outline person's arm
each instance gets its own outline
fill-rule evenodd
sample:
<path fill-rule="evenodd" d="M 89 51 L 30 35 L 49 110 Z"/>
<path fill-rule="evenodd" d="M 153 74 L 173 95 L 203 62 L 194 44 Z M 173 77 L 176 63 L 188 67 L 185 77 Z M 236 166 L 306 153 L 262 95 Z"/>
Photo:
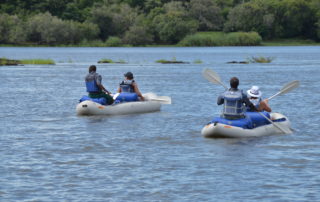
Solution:
<path fill-rule="evenodd" d="M 98 75 L 96 78 L 96 82 L 101 91 L 106 92 L 104 93 L 112 94 L 103 86 L 101 80 L 102 82 L 102 78 L 101 75 Z"/>
<path fill-rule="evenodd" d="M 268 103 L 268 99 L 266 99 L 260 102 L 259 111 L 264 111 L 271 112 L 272 111 Z"/>
<path fill-rule="evenodd" d="M 224 103 L 223 94 L 222 94 L 218 97 L 217 102 L 217 104 L 220 105 Z"/>
<path fill-rule="evenodd" d="M 98 85 L 102 91 L 108 94 L 111 94 L 111 92 L 110 92 L 101 84 L 99 85 L 98 83 Z"/>
<path fill-rule="evenodd" d="M 132 84 L 134 88 L 134 91 L 141 99 L 142 100 L 144 101 L 144 98 L 138 88 L 138 86 L 136 82 L 132 82 L 134 83 Z"/>
<path fill-rule="evenodd" d="M 120 93 L 121 93 L 121 88 L 119 86 L 117 92 Z"/>

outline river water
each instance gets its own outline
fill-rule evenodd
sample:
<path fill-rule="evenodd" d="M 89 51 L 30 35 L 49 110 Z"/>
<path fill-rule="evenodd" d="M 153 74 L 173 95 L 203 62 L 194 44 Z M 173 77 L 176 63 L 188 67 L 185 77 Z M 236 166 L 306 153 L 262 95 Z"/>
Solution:
<path fill-rule="evenodd" d="M 5 47 L 0 48 L 0 56 L 12 59 L 53 59 L 57 65 L 0 66 L 1 97 L 0 104 L 0 201 L 234 201 L 315 201 L 320 199 L 320 167 L 319 108 L 320 46 L 301 47 L 226 47 L 204 48 L 11 48 Z M 295 131 L 291 134 L 239 139 L 211 139 L 203 138 L 200 133 L 202 127 L 221 111 L 221 107 L 216 105 L 216 98 L 224 89 L 220 86 L 211 84 L 200 75 L 203 68 L 210 68 L 217 72 L 226 84 L 231 76 L 237 76 L 240 80 L 240 88 L 246 90 L 253 85 L 258 85 L 266 98 L 278 92 L 283 85 L 293 80 L 300 80 L 300 87 L 285 95 L 277 97 L 270 101 L 273 111 L 285 114 L 290 120 Z M 97 65 L 97 72 L 103 76 L 103 83 L 109 91 L 115 92 L 125 72 L 132 70 L 142 92 L 153 92 L 159 95 L 171 96 L 173 105 L 163 105 L 160 112 L 119 116 L 102 116 L 80 117 L 76 115 L 75 107 L 80 97 L 85 94 L 84 79 L 90 64 Z M 274 57 L 270 64 L 226 64 L 230 61 L 242 61 L 253 56 Z M 97 64 L 99 59 L 125 60 L 128 64 Z M 186 61 L 191 64 L 159 64 L 154 61 L 161 59 Z M 202 60 L 201 64 L 194 63 Z"/>

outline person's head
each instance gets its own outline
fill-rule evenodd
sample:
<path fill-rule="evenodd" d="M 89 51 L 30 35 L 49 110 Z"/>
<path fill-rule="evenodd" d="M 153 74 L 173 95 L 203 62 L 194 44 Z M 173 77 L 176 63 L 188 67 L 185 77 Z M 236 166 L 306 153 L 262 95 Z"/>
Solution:
<path fill-rule="evenodd" d="M 92 72 L 96 72 L 96 66 L 95 65 L 91 65 L 89 68 L 89 73 Z"/>
<path fill-rule="evenodd" d="M 260 90 L 258 86 L 252 86 L 251 89 L 247 90 L 247 94 L 250 99 L 258 99 L 262 96 L 262 92 Z"/>
<path fill-rule="evenodd" d="M 132 72 L 128 72 L 125 74 L 123 75 L 127 78 L 125 79 L 132 80 L 134 78 L 133 75 L 133 73 Z"/>
<path fill-rule="evenodd" d="M 239 79 L 236 77 L 232 77 L 230 80 L 230 84 L 231 88 L 238 88 L 239 83 Z"/>

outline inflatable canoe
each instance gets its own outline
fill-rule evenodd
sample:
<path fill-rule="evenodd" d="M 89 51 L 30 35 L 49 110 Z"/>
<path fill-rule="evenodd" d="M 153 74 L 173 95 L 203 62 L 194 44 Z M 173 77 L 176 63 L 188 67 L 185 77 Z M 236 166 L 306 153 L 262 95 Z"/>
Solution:
<path fill-rule="evenodd" d="M 161 104 L 171 104 L 171 98 L 166 96 L 158 96 L 153 93 L 142 94 L 145 98 L 145 101 L 139 101 L 133 96 L 128 94 L 128 95 L 121 94 L 116 96 L 115 103 L 112 105 L 104 105 L 100 103 L 101 99 L 86 99 L 88 98 L 83 99 L 85 96 L 81 99 L 79 104 L 76 107 L 77 115 L 119 115 L 139 113 L 146 113 L 151 112 L 160 111 Z"/>
<path fill-rule="evenodd" d="M 246 118 L 242 119 L 234 120 L 229 120 L 218 117 L 215 118 L 202 129 L 201 134 L 205 137 L 211 137 L 216 138 L 223 137 L 230 138 L 253 137 L 263 136 L 277 134 L 283 134 L 283 131 L 279 130 L 274 124 L 272 124 L 256 112 L 251 112 L 247 114 Z M 264 114 L 279 126 L 285 128 L 290 128 L 290 122 L 287 117 L 279 113 L 266 113 Z"/>

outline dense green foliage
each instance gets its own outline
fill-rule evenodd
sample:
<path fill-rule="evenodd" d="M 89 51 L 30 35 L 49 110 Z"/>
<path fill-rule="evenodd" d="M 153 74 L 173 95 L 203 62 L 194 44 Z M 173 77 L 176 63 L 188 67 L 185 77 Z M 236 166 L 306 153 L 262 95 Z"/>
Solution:
<path fill-rule="evenodd" d="M 305 39 L 320 41 L 320 0 L 178 0 L 174 1 L 166 0 L 149 0 L 145 1 L 139 0 L 2 0 L 0 6 L 0 43 L 4 44 L 65 45 L 84 45 L 113 46 L 132 45 L 136 46 L 158 44 L 171 44 L 211 46 L 216 45 L 257 45 L 261 43 L 261 37 L 268 40 L 272 39 L 297 37 Z M 220 34 L 203 35 L 203 32 L 220 32 Z"/>

